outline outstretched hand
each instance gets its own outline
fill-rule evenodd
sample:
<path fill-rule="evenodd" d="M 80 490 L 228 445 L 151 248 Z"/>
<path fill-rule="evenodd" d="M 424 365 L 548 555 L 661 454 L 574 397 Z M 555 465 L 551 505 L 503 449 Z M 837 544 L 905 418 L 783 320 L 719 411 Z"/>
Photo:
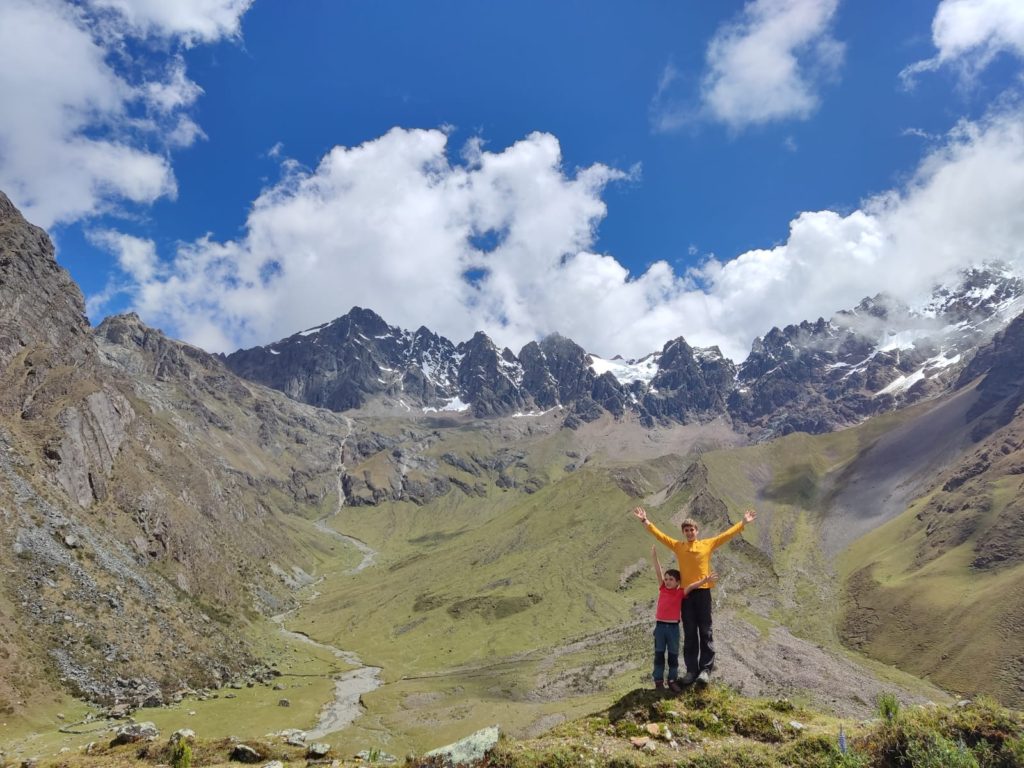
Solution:
<path fill-rule="evenodd" d="M 754 522 L 757 516 L 756 510 L 752 508 L 748 508 L 744 513 L 743 518 L 744 522 L 748 524 Z"/>
<path fill-rule="evenodd" d="M 644 508 L 639 506 L 633 509 L 633 513 L 641 522 L 646 523 L 648 522 L 646 512 Z"/>

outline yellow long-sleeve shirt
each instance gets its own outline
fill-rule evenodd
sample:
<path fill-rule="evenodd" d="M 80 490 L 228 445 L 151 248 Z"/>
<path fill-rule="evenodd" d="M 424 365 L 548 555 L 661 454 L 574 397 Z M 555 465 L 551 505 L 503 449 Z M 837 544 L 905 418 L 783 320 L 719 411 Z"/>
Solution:
<path fill-rule="evenodd" d="M 719 535 L 705 539 L 698 539 L 691 543 L 685 540 L 676 540 L 663 533 L 651 522 L 647 520 L 646 529 L 661 542 L 674 551 L 681 576 L 681 585 L 685 586 L 705 578 L 711 573 L 710 562 L 711 553 L 719 546 L 725 543 L 738 534 L 746 526 L 742 520 Z M 708 588 L 714 585 L 708 584 Z"/>

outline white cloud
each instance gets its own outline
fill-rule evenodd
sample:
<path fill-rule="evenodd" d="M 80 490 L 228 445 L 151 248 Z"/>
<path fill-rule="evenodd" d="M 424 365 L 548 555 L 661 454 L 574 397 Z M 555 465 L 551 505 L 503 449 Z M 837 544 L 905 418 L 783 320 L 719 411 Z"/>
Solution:
<path fill-rule="evenodd" d="M 819 107 L 819 87 L 836 76 L 844 58 L 845 46 L 829 34 L 839 0 L 753 0 L 745 6 L 738 19 L 720 28 L 708 45 L 706 56 L 707 69 L 701 84 L 699 109 L 670 100 L 679 74 L 670 64 L 663 73 L 653 101 L 655 128 L 661 130 L 670 130 L 699 117 L 722 122 L 734 129 L 781 120 L 806 119 Z"/>
<path fill-rule="evenodd" d="M 89 233 L 89 239 L 95 244 L 106 248 L 116 255 L 120 269 L 137 282 L 147 282 L 157 277 L 159 262 L 155 245 L 152 241 L 117 232 L 112 230 L 100 230 Z"/>
<path fill-rule="evenodd" d="M 252 0 L 88 0 L 95 9 L 113 11 L 136 34 L 183 38 L 188 45 L 197 41 L 212 42 L 225 37 L 232 37 L 240 35 L 240 19 L 252 4 Z"/>
<path fill-rule="evenodd" d="M 970 77 L 981 71 L 1000 53 L 1008 53 L 1024 57 L 1024 4 L 1018 0 L 942 0 L 937 8 L 932 25 L 932 37 L 937 53 L 934 57 L 911 65 L 900 73 L 905 85 L 912 86 L 916 75 L 922 72 L 934 70 L 943 65 L 959 66 L 965 76 Z"/>
<path fill-rule="evenodd" d="M 0 111 L 0 185 L 31 220 L 44 227 L 75 220 L 112 209 L 125 201 L 145 205 L 176 194 L 176 184 L 167 153 L 170 147 L 186 146 L 204 134 L 186 113 L 202 92 L 186 75 L 183 61 L 173 48 L 196 39 L 211 40 L 226 34 L 237 34 L 239 17 L 249 3 L 221 2 L 69 2 L 62 0 L 5 0 L 0 3 L 0 103 L 18 106 Z M 138 35 L 157 40 L 146 55 L 133 58 L 126 54 L 125 40 Z"/>
<path fill-rule="evenodd" d="M 168 264 L 153 268 L 149 254 L 121 262 L 134 273 L 133 306 L 145 319 L 208 349 L 221 351 L 268 342 L 337 317 L 356 305 L 372 308 L 391 323 L 412 329 L 422 324 L 459 342 L 480 329 L 516 351 L 526 342 L 557 330 L 599 355 L 641 356 L 680 334 L 697 347 L 716 344 L 737 361 L 745 357 L 754 338 L 774 326 L 827 316 L 883 289 L 909 299 L 949 271 L 975 261 L 1000 258 L 1024 266 L 1024 113 L 1011 108 L 974 123 L 962 123 L 921 165 L 906 187 L 871 199 L 853 213 L 805 212 L 792 221 L 787 242 L 722 261 L 712 258 L 690 273 L 676 274 L 667 262 L 657 262 L 640 275 L 631 275 L 613 256 L 593 252 L 596 227 L 606 214 L 603 189 L 626 174 L 599 164 L 568 174 L 562 167 L 556 138 L 537 133 L 499 152 L 484 152 L 480 141 L 465 150 L 463 164 L 450 164 L 445 133 L 396 129 L 359 147 L 333 149 L 314 171 L 291 170 L 286 178 L 256 199 L 242 239 L 220 243 L 207 238 L 181 247 Z"/>
<path fill-rule="evenodd" d="M 162 113 L 171 113 L 193 104 L 201 94 L 202 90 L 198 85 L 187 78 L 183 59 L 179 55 L 169 64 L 167 80 L 147 83 L 142 88 L 147 102 Z"/>

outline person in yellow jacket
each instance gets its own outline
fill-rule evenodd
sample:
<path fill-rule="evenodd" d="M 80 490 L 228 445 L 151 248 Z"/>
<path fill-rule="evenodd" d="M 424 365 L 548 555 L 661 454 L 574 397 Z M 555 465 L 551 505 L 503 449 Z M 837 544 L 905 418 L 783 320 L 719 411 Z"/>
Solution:
<path fill-rule="evenodd" d="M 686 685 L 696 682 L 707 685 L 714 666 L 715 651 L 713 638 L 711 589 L 713 582 L 693 590 L 683 602 L 682 611 L 683 637 L 683 653 L 686 672 L 679 682 Z M 682 521 L 681 528 L 684 540 L 676 540 L 666 535 L 649 521 L 644 507 L 636 507 L 633 512 L 651 534 L 675 553 L 681 576 L 680 583 L 688 584 L 705 579 L 711 574 L 710 559 L 713 551 L 742 531 L 746 524 L 754 522 L 757 514 L 753 509 L 746 509 L 742 520 L 717 536 L 705 539 L 698 539 L 698 523 L 690 517 Z"/>

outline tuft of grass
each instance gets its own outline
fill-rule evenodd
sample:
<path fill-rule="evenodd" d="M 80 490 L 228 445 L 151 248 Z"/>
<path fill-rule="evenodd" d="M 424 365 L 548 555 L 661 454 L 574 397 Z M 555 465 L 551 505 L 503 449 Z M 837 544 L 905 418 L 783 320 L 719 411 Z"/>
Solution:
<path fill-rule="evenodd" d="M 888 722 L 892 722 L 899 716 L 901 704 L 895 694 L 888 692 L 880 694 L 877 698 L 876 706 L 879 716 Z"/>
<path fill-rule="evenodd" d="M 182 739 L 173 749 L 170 762 L 172 768 L 190 768 L 192 760 L 192 751 L 190 745 Z"/>

